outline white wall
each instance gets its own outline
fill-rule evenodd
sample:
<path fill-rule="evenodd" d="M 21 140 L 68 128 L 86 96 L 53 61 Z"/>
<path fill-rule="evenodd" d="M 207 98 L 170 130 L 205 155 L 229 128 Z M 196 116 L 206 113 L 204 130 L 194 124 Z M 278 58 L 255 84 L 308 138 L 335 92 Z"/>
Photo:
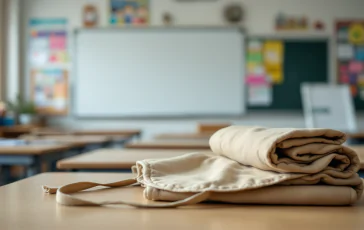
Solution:
<path fill-rule="evenodd" d="M 222 9 L 225 4 L 232 2 L 240 2 L 244 4 L 246 15 L 244 24 L 249 34 L 260 35 L 274 35 L 274 19 L 277 13 L 281 12 L 289 14 L 300 15 L 305 15 L 311 20 L 322 20 L 326 25 L 325 35 L 329 35 L 333 34 L 334 20 L 341 18 L 358 18 L 363 17 L 364 1 L 360 0 L 242 0 L 228 0 L 204 1 L 193 3 L 188 1 L 185 3 L 172 0 L 151 0 L 151 25 L 162 25 L 162 13 L 168 12 L 174 15 L 175 21 L 175 25 L 225 25 L 222 15 Z M 53 123 L 67 126 L 83 128 L 100 128 L 136 127 L 145 129 L 148 136 L 156 132 L 171 131 L 194 131 L 196 120 L 172 120 L 168 121 L 146 120 L 129 121 L 123 120 L 76 120 L 70 117 L 64 119 L 54 119 Z M 69 20 L 70 28 L 81 27 L 82 23 L 81 16 L 82 6 L 90 0 L 22 0 L 23 30 L 25 36 L 27 28 L 26 26 L 29 18 L 36 17 L 65 17 Z M 302 127 L 304 126 L 303 116 L 299 114 L 276 114 L 271 112 L 266 114 L 262 113 L 255 115 L 248 115 L 241 119 L 232 120 L 232 122 L 256 125 Z M 91 0 L 99 7 L 100 19 L 100 26 L 107 26 L 108 22 L 107 6 L 108 0 Z M 332 58 L 331 63 L 331 78 L 334 79 L 335 73 L 335 66 Z M 24 36 L 23 42 L 26 44 L 28 38 Z M 314 35 L 312 31 L 304 34 Z M 27 83 L 28 76 L 24 75 Z"/>

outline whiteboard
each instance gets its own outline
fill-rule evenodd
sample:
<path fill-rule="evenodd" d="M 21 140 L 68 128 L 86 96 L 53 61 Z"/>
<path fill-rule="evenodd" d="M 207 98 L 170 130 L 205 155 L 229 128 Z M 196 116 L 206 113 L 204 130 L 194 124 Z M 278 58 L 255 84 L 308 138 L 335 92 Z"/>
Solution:
<path fill-rule="evenodd" d="M 329 128 L 347 132 L 355 132 L 357 128 L 354 108 L 349 87 L 348 85 L 312 84 L 307 83 L 302 85 L 301 89 L 302 95 L 306 126 L 309 128 Z"/>
<path fill-rule="evenodd" d="M 76 64 L 75 68 L 73 105 L 74 115 L 81 117 L 121 117 L 152 116 L 219 115 L 239 115 L 245 113 L 244 92 L 244 37 L 240 30 L 231 28 L 186 28 L 182 29 L 164 28 L 126 28 L 124 29 L 98 29 L 78 30 L 75 35 L 76 49 L 75 58 Z"/>

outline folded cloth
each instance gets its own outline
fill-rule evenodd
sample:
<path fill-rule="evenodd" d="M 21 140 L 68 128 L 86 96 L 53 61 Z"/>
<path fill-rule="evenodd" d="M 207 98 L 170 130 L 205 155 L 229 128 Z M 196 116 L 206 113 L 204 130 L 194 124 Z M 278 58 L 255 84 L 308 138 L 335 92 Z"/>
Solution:
<path fill-rule="evenodd" d="M 359 167 L 359 159 L 353 150 L 341 145 L 345 140 L 345 134 L 337 131 L 325 129 L 272 129 L 256 127 L 246 127 L 232 126 L 220 130 L 213 135 L 210 140 L 211 152 L 198 152 L 167 159 L 148 159 L 137 162 L 133 170 L 136 174 L 136 180 L 122 181 L 102 186 L 117 187 L 124 186 L 137 182 L 145 188 L 144 193 L 145 199 L 154 200 L 172 201 L 171 203 L 156 205 L 143 205 L 125 202 L 100 202 L 96 203 L 79 199 L 68 194 L 100 185 L 96 183 L 83 182 L 64 186 L 58 189 L 57 195 L 57 202 L 66 205 L 93 205 L 124 204 L 140 207 L 173 207 L 191 204 L 207 200 L 220 201 L 232 203 L 283 204 L 300 205 L 346 205 L 354 203 L 360 198 L 363 188 L 363 182 L 357 174 Z M 57 189 L 45 187 L 46 191 L 50 193 L 55 193 Z"/>

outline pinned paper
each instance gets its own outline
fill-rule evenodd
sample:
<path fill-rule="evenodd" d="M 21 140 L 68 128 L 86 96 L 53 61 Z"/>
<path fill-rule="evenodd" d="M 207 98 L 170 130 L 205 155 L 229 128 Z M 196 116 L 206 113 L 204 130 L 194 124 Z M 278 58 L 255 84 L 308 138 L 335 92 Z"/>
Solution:
<path fill-rule="evenodd" d="M 341 74 L 340 79 L 340 83 L 349 83 L 349 76 L 346 74 Z"/>
<path fill-rule="evenodd" d="M 267 77 L 264 75 L 257 75 L 251 74 L 246 77 L 246 83 L 249 85 L 266 85 L 270 83 L 267 81 Z"/>
<path fill-rule="evenodd" d="M 268 85 L 252 85 L 248 87 L 248 101 L 249 105 L 256 106 L 267 106 L 271 105 L 272 101 L 272 88 Z"/>
<path fill-rule="evenodd" d="M 341 65 L 340 66 L 340 73 L 342 74 L 346 73 L 344 74 L 348 73 L 348 66 L 344 64 L 343 64 Z"/>
<path fill-rule="evenodd" d="M 279 41 L 267 41 L 264 45 L 264 59 L 265 69 L 267 73 L 267 74 L 271 79 L 273 84 L 278 84 L 282 83 L 284 79 L 283 72 L 283 43 Z"/>
<path fill-rule="evenodd" d="M 263 61 L 262 53 L 260 52 L 252 52 L 248 54 L 248 62 L 251 63 L 262 63 Z"/>
<path fill-rule="evenodd" d="M 356 60 L 360 61 L 364 61 L 364 46 L 360 46 L 356 48 L 355 57 Z"/>
<path fill-rule="evenodd" d="M 36 66 L 40 66 L 46 64 L 49 58 L 49 56 L 48 52 L 44 51 L 31 51 L 30 58 L 31 64 L 35 65 Z"/>
<path fill-rule="evenodd" d="M 264 58 L 266 66 L 272 66 L 281 67 L 281 66 L 283 62 L 283 43 L 279 41 L 266 41 L 264 45 Z"/>
<path fill-rule="evenodd" d="M 360 75 L 359 75 L 357 79 L 358 83 L 361 87 L 364 87 L 364 73 Z"/>
<path fill-rule="evenodd" d="M 262 64 L 252 63 L 248 63 L 247 67 L 248 69 L 248 73 L 251 74 L 264 74 L 265 72 L 264 66 Z"/>
<path fill-rule="evenodd" d="M 249 40 L 248 47 L 248 51 L 251 52 L 261 52 L 262 48 L 262 42 L 258 40 L 251 40 L 250 42 Z"/>
<path fill-rule="evenodd" d="M 54 63 L 58 62 L 58 60 L 56 54 L 52 54 L 49 59 L 49 62 Z"/>
<path fill-rule="evenodd" d="M 357 84 L 358 79 L 358 75 L 356 74 L 349 74 L 349 83 L 353 85 Z"/>
<path fill-rule="evenodd" d="M 350 44 L 339 44 L 338 47 L 337 54 L 339 59 L 342 60 L 349 60 L 353 58 L 354 58 L 354 47 Z"/>
<path fill-rule="evenodd" d="M 350 88 L 351 94 L 353 97 L 357 96 L 358 92 L 358 89 L 356 85 L 350 85 Z"/>
<path fill-rule="evenodd" d="M 66 48 L 66 37 L 64 36 L 50 36 L 50 48 L 54 50 L 65 50 Z"/>
<path fill-rule="evenodd" d="M 271 79 L 273 83 L 279 84 L 283 82 L 283 74 L 281 70 L 276 70 L 274 71 L 269 71 L 267 74 Z"/>
<path fill-rule="evenodd" d="M 351 63 L 350 61 L 348 68 L 350 73 L 355 74 L 359 74 L 364 71 L 364 64 L 363 62 L 353 61 Z"/>
<path fill-rule="evenodd" d="M 364 28 L 363 24 L 359 23 L 353 23 L 349 28 L 349 32 L 348 30 L 349 36 L 349 41 L 353 44 L 364 44 Z"/>

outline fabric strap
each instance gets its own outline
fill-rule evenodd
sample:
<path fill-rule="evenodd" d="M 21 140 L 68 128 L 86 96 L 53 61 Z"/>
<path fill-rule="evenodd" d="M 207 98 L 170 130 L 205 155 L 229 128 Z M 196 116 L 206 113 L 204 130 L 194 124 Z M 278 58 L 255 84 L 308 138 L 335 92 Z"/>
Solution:
<path fill-rule="evenodd" d="M 164 204 L 145 204 L 123 201 L 111 201 L 95 202 L 82 199 L 73 196 L 70 194 L 99 186 L 102 186 L 112 188 L 122 187 L 132 185 L 138 182 L 134 179 L 129 179 L 111 183 L 106 183 L 106 184 L 90 182 L 79 182 L 66 185 L 59 188 L 53 188 L 46 186 L 42 186 L 44 192 L 51 194 L 56 194 L 56 199 L 57 203 L 68 206 L 93 206 L 116 205 L 127 205 L 140 208 L 171 208 L 180 206 L 191 205 L 199 203 L 208 199 L 210 195 L 210 192 L 206 191 L 196 194 L 179 201 Z"/>

